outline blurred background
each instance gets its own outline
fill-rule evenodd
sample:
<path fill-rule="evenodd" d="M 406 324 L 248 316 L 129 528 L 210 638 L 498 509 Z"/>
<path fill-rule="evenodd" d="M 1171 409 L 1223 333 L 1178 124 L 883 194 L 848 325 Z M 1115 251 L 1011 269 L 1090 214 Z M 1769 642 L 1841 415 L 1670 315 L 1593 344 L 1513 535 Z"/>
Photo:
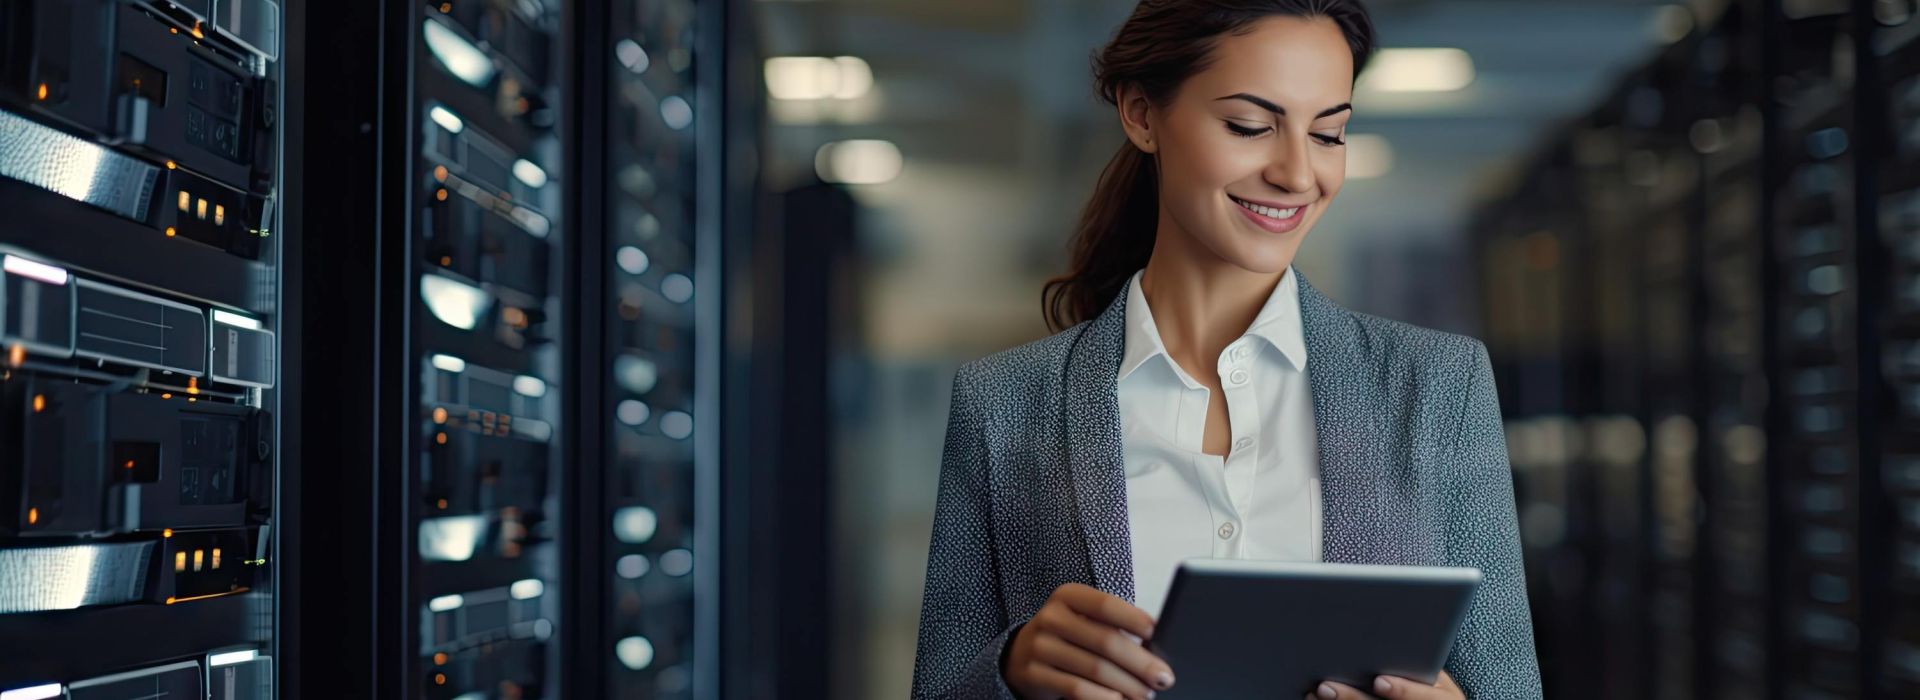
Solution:
<path fill-rule="evenodd" d="M 181 697 L 662 698 L 898 698 L 909 690 L 951 379 L 959 364 L 1044 336 L 1040 286 L 1065 268 L 1068 233 L 1103 166 L 1123 141 L 1115 112 L 1093 94 L 1089 60 L 1133 9 L 1131 0 L 351 0 L 0 0 L 0 345 L 0 699 Z M 1920 3 L 1903 0 L 1372 0 L 1381 49 L 1355 91 L 1346 188 L 1305 244 L 1296 267 L 1348 308 L 1484 339 L 1498 374 L 1546 693 L 1563 698 L 1920 698 Z"/>

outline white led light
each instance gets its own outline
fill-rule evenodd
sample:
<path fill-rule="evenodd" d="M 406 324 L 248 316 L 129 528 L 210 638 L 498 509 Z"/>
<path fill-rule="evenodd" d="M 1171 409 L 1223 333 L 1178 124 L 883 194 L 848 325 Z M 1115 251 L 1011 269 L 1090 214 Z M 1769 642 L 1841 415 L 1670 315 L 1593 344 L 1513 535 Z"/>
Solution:
<path fill-rule="evenodd" d="M 904 164 L 902 153 L 895 144 L 882 140 L 857 139 L 826 143 L 817 150 L 815 158 L 816 172 L 823 181 L 850 184 L 879 184 L 889 182 L 900 175 Z"/>
<path fill-rule="evenodd" d="M 668 437 L 675 439 L 684 439 L 691 435 L 693 428 L 693 420 L 689 414 L 679 411 L 670 411 L 663 415 L 659 423 L 661 432 Z"/>
<path fill-rule="evenodd" d="M 472 330 L 491 303 L 491 299 L 483 290 L 442 276 L 429 274 L 421 277 L 421 291 L 431 313 L 441 321 L 462 330 Z"/>
<path fill-rule="evenodd" d="M 530 397 L 542 397 L 546 392 L 546 386 L 543 381 L 535 377 L 523 375 L 519 375 L 514 378 L 512 386 L 515 392 Z"/>
<path fill-rule="evenodd" d="M 670 576 L 678 577 L 683 576 L 691 572 L 694 562 L 692 553 L 685 549 L 673 549 L 661 555 L 659 561 L 662 572 Z"/>
<path fill-rule="evenodd" d="M 616 563 L 616 572 L 621 578 L 629 580 L 640 578 L 647 573 L 651 566 L 645 556 L 637 554 L 629 554 L 619 558 Z"/>
<path fill-rule="evenodd" d="M 694 288 L 692 280 L 684 275 L 677 273 L 666 276 L 661 282 L 661 294 L 672 302 L 683 303 L 687 301 L 693 296 Z"/>
<path fill-rule="evenodd" d="M 1345 177 L 1349 179 L 1362 179 L 1379 177 L 1389 172 L 1393 168 L 1394 154 L 1390 142 L 1383 136 L 1371 134 L 1349 134 L 1346 138 L 1346 153 L 1347 161 Z"/>
<path fill-rule="evenodd" d="M 616 261 L 619 267 L 628 274 L 635 275 L 643 274 L 650 266 L 650 261 L 645 252 L 634 246 L 623 246 L 616 251 Z"/>
<path fill-rule="evenodd" d="M 452 594 L 436 597 L 431 599 L 428 604 L 429 610 L 435 612 L 443 612 L 456 609 L 460 607 L 464 604 L 464 598 L 459 594 Z"/>
<path fill-rule="evenodd" d="M 213 322 L 222 323 L 233 326 L 257 330 L 263 327 L 260 320 L 215 308 L 212 312 Z"/>
<path fill-rule="evenodd" d="M 840 68 L 833 60 L 821 57 L 790 56 L 768 58 L 764 64 L 764 74 L 769 93 L 774 99 L 791 100 L 822 99 L 836 94 L 840 87 Z"/>
<path fill-rule="evenodd" d="M 464 129 L 464 123 L 462 119 L 451 111 L 443 107 L 436 105 L 429 108 L 429 116 L 435 123 L 451 133 L 458 134 Z"/>
<path fill-rule="evenodd" d="M 32 260 L 10 255 L 4 257 L 4 269 L 7 273 L 16 274 L 50 284 L 57 285 L 65 285 L 69 279 L 69 274 L 65 269 Z"/>
<path fill-rule="evenodd" d="M 542 581 L 537 579 L 524 579 L 515 582 L 510 586 L 509 593 L 512 598 L 518 600 L 525 600 L 541 596 L 544 592 L 544 585 Z"/>
<path fill-rule="evenodd" d="M 0 700 L 42 700 L 48 698 L 53 698 L 61 696 L 63 690 L 61 684 L 55 683 L 3 691 L 0 691 Z"/>
<path fill-rule="evenodd" d="M 208 667 L 214 667 L 249 662 L 255 660 L 259 654 L 256 650 L 244 650 L 239 651 L 220 653 L 211 655 L 208 660 Z"/>
<path fill-rule="evenodd" d="M 838 83 L 831 96 L 838 99 L 854 99 L 864 96 L 873 86 L 873 77 L 869 64 L 861 58 L 850 56 L 839 56 L 832 59 L 838 71 Z"/>
<path fill-rule="evenodd" d="M 629 544 L 641 544 L 650 540 L 657 529 L 657 516 L 652 509 L 642 506 L 633 506 L 619 509 L 615 512 L 613 528 L 617 540 Z"/>
<path fill-rule="evenodd" d="M 421 558 L 431 561 L 465 561 L 470 559 L 489 529 L 485 516 L 456 516 L 422 519 L 419 528 L 419 545 Z"/>
<path fill-rule="evenodd" d="M 616 417 L 621 423 L 631 426 L 639 426 L 647 420 L 650 414 L 650 410 L 646 404 L 637 400 L 629 399 L 620 402 L 616 409 Z"/>
<path fill-rule="evenodd" d="M 635 394 L 647 394 L 656 385 L 658 377 L 658 367 L 651 361 L 634 355 L 622 354 L 614 361 L 614 373 L 616 380 L 622 387 Z"/>
<path fill-rule="evenodd" d="M 615 55 L 618 61 L 629 70 L 636 74 L 644 73 L 650 65 L 650 60 L 644 49 L 630 37 L 616 42 Z"/>
<path fill-rule="evenodd" d="M 483 86 L 492 78 L 496 68 L 486 53 L 449 28 L 436 21 L 429 19 L 423 22 L 424 37 L 427 48 L 450 72 L 463 81 L 476 87 Z"/>
<path fill-rule="evenodd" d="M 1385 92 L 1443 92 L 1460 90 L 1473 82 L 1475 73 L 1471 57 L 1465 51 L 1455 48 L 1397 48 L 1381 50 L 1369 63 L 1359 80 L 1359 88 Z"/>
<path fill-rule="evenodd" d="M 524 159 L 517 159 L 511 168 L 515 177 L 528 186 L 534 188 L 543 187 L 548 181 L 547 173 L 537 165 Z"/>
<path fill-rule="evenodd" d="M 654 647 L 645 637 L 635 636 L 619 640 L 616 644 L 616 655 L 622 664 L 631 670 L 637 671 L 645 669 L 650 665 L 654 657 Z"/>
<path fill-rule="evenodd" d="M 454 356 L 443 354 L 435 354 L 430 359 L 432 366 L 443 371 L 455 373 L 463 372 L 466 368 L 466 364 L 464 360 Z"/>
<path fill-rule="evenodd" d="M 663 122 L 672 129 L 678 130 L 683 129 L 692 123 L 693 117 L 692 108 L 686 100 L 677 95 L 664 98 L 660 105 L 660 111 Z"/>

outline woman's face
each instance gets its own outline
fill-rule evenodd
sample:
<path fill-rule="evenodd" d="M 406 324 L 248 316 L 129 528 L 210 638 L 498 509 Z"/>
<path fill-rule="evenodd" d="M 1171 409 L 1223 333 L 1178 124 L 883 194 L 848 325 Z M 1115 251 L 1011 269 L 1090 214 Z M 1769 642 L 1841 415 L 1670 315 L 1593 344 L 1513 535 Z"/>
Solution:
<path fill-rule="evenodd" d="M 1217 42 L 1211 66 L 1189 78 L 1165 106 L 1149 106 L 1138 92 L 1127 91 L 1121 102 L 1122 121 L 1135 145 L 1158 157 L 1162 233 L 1182 236 L 1226 262 L 1254 272 L 1278 273 L 1291 263 L 1303 239 L 1334 199 L 1343 183 L 1345 167 L 1345 127 L 1351 115 L 1353 64 L 1351 51 L 1337 25 L 1325 18 L 1272 17 L 1256 23 L 1248 33 L 1226 35 Z"/>

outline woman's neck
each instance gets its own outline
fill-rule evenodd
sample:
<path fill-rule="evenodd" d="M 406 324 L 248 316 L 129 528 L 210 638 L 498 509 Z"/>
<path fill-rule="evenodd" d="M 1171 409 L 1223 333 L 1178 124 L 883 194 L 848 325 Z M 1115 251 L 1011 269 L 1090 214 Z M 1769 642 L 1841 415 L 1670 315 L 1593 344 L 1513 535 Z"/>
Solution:
<path fill-rule="evenodd" d="M 1151 310 L 1163 344 L 1176 361 L 1191 359 L 1208 368 L 1223 349 L 1246 332 L 1286 272 L 1266 273 L 1250 271 L 1224 260 L 1186 234 L 1169 229 L 1164 222 L 1142 277 L 1142 291 Z"/>

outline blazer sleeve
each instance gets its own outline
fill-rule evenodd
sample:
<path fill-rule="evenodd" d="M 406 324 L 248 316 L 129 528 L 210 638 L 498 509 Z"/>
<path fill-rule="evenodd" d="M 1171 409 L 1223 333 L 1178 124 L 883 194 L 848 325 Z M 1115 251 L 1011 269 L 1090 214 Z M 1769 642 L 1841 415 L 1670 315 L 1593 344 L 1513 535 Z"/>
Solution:
<path fill-rule="evenodd" d="M 1469 698 L 1540 698 L 1542 691 L 1526 588 L 1512 479 L 1496 387 L 1487 349 L 1478 341 L 1471 341 L 1471 374 L 1452 453 L 1456 478 L 1453 509 L 1446 534 L 1450 564 L 1480 568 L 1483 577 L 1452 647 L 1446 668 Z"/>
<path fill-rule="evenodd" d="M 968 366 L 956 376 L 942 462 L 919 629 L 911 697 L 916 700 L 940 698 L 981 698 L 1016 699 L 1005 683 L 1000 666 L 1002 652 L 1017 625 L 1009 625 L 999 594 L 999 575 L 994 557 L 989 478 L 990 467 L 983 432 L 983 412 L 976 397 Z"/>

